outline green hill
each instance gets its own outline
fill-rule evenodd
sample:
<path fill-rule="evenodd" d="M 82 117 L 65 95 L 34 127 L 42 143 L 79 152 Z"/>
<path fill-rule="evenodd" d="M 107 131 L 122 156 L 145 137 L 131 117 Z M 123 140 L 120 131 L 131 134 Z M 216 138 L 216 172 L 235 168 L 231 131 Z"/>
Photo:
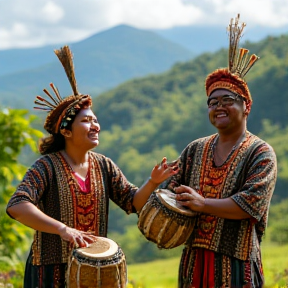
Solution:
<path fill-rule="evenodd" d="M 129 81 L 108 92 L 102 94 L 94 99 L 94 110 L 101 125 L 100 144 L 95 150 L 110 157 L 118 164 L 130 181 L 140 185 L 149 176 L 152 166 L 161 160 L 164 155 L 170 160 L 174 160 L 190 141 L 215 132 L 207 117 L 206 96 L 204 86 L 205 76 L 216 68 L 226 66 L 227 56 L 227 50 L 223 49 L 213 54 L 203 54 L 191 61 L 175 65 L 168 72 L 143 78 Z M 288 166 L 288 112 L 288 52 L 286 48 L 288 44 L 288 35 L 277 37 L 269 37 L 259 43 L 244 43 L 246 47 L 252 52 L 262 57 L 249 73 L 247 80 L 254 100 L 251 113 L 248 120 L 248 130 L 260 136 L 273 146 L 276 152 L 278 163 L 278 178 L 276 187 L 272 200 L 270 223 L 270 229 L 276 236 L 271 240 L 278 243 L 287 243 L 287 222 L 283 221 L 283 213 L 278 203 L 285 199 L 287 204 Z M 130 262 L 144 262 L 154 259 L 169 258 L 178 254 L 179 250 L 165 251 L 157 249 L 156 245 L 147 241 L 136 228 L 137 218 L 132 216 L 128 216 L 112 203 L 109 218 L 109 235 L 118 241 L 124 249 Z"/>
<path fill-rule="evenodd" d="M 131 182 L 140 185 L 147 179 L 153 166 L 165 156 L 170 160 L 175 159 L 191 140 L 216 132 L 208 121 L 204 83 L 205 76 L 217 67 L 226 66 L 227 50 L 223 49 L 215 53 L 203 54 L 191 61 L 174 65 L 171 69 L 164 73 L 136 79 L 124 83 L 113 89 L 94 98 L 93 108 L 101 125 L 100 144 L 95 150 L 112 158 L 120 167 Z M 269 37 L 258 43 L 244 43 L 246 47 L 261 57 L 255 66 L 249 73 L 248 83 L 254 100 L 251 113 L 248 120 L 248 130 L 260 136 L 273 146 L 276 152 L 278 161 L 278 178 L 275 192 L 272 199 L 276 203 L 287 197 L 288 175 L 288 127 L 287 123 L 288 109 L 288 52 L 286 48 L 288 44 L 288 35 L 277 37 Z M 127 227 L 135 225 L 137 219 L 132 216 L 126 217 L 125 213 L 111 204 L 109 231 L 125 235 Z M 35 157 L 25 150 L 21 158 L 22 163 L 29 165 Z M 151 244 L 149 252 L 156 255 L 155 247 Z M 142 255 L 142 243 L 137 254 Z M 41 128 L 39 120 L 37 126 Z M 118 235 L 115 239 L 123 237 Z M 147 251 L 146 256 L 151 257 Z M 123 242 L 127 242 L 124 236 Z M 138 236 L 142 239 L 139 231 Z"/>
<path fill-rule="evenodd" d="M 170 159 L 177 156 L 191 140 L 216 132 L 208 121 L 204 81 L 207 74 L 217 68 L 226 66 L 227 58 L 227 50 L 223 49 L 213 54 L 203 54 L 191 61 L 174 65 L 172 69 L 162 74 L 129 81 L 108 92 L 102 94 L 94 99 L 94 108 L 101 125 L 100 146 L 96 149 L 115 160 L 133 182 L 140 184 L 148 177 L 151 167 L 165 155 Z M 279 143 L 287 143 L 288 137 L 286 130 L 288 117 L 288 52 L 286 48 L 288 44 L 288 34 L 278 37 L 269 37 L 258 43 L 245 43 L 245 47 L 249 48 L 252 53 L 257 53 L 261 58 L 249 73 L 247 80 L 254 100 L 251 113 L 248 120 L 248 128 L 252 133 L 261 134 L 269 142 L 273 141 L 277 145 L 273 148 L 282 156 L 278 161 L 280 165 L 278 187 L 275 192 L 275 200 L 287 196 L 286 189 L 288 182 L 288 148 Z M 269 125 L 273 126 L 270 130 Z"/>
<path fill-rule="evenodd" d="M 209 53 L 203 54 L 191 61 L 174 65 L 171 69 L 161 74 L 130 80 L 107 92 L 94 97 L 93 108 L 101 124 L 100 145 L 95 150 L 112 158 L 120 167 L 131 182 L 140 185 L 148 177 L 153 166 L 165 156 L 170 160 L 174 160 L 190 141 L 215 132 L 208 120 L 204 84 L 205 76 L 216 68 L 226 66 L 227 56 L 227 50 L 223 49 L 215 53 Z M 253 133 L 259 135 L 274 147 L 278 160 L 278 177 L 276 189 L 272 199 L 272 206 L 276 207 L 269 220 L 277 237 L 271 238 L 275 242 L 287 243 L 287 228 L 284 227 L 287 222 L 280 223 L 279 219 L 283 220 L 284 210 L 287 206 L 278 208 L 274 204 L 287 197 L 288 175 L 288 127 L 287 123 L 288 109 L 288 49 L 288 35 L 277 37 L 269 37 L 257 43 L 245 43 L 245 47 L 249 48 L 252 53 L 257 53 L 261 58 L 249 74 L 248 82 L 254 101 L 248 121 L 248 129 Z M 109 218 L 109 237 L 119 242 L 125 251 L 130 263 L 148 261 L 158 258 L 168 258 L 179 255 L 179 250 L 175 249 L 165 251 L 157 249 L 156 245 L 147 241 L 141 234 L 136 225 L 137 221 L 137 215 L 128 216 L 111 202 Z M 35 155 L 31 156 L 26 151 L 21 160 L 25 159 L 27 166 Z"/>

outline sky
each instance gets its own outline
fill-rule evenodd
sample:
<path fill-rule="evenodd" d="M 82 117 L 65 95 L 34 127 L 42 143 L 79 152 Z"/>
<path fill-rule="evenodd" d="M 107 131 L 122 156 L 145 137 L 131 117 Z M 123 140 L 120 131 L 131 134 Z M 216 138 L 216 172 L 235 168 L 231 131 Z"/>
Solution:
<path fill-rule="evenodd" d="M 0 49 L 23 48 L 38 47 L 66 42 L 70 43 L 80 41 L 92 35 L 120 24 L 125 24 L 142 29 L 166 29 L 178 26 L 197 26 L 201 25 L 210 26 L 220 25 L 226 27 L 231 19 L 240 13 L 242 21 L 251 27 L 260 25 L 263 29 L 284 27 L 288 25 L 288 0 L 57 0 L 0 0 Z"/>

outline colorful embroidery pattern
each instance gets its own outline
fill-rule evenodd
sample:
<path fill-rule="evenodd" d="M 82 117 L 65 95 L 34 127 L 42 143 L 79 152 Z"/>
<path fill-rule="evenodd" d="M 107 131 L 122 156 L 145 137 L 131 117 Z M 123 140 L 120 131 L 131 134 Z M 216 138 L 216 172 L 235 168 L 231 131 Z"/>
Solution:
<path fill-rule="evenodd" d="M 223 269 L 231 269 L 231 265 L 223 265 L 231 259 L 238 259 L 246 263 L 252 260 L 261 265 L 259 244 L 267 223 L 268 208 L 274 188 L 276 179 L 276 158 L 273 149 L 265 142 L 247 131 L 245 140 L 231 152 L 226 161 L 220 166 L 215 166 L 213 158 L 213 146 L 218 136 L 214 135 L 193 141 L 185 148 L 180 157 L 180 172 L 165 185 L 170 189 L 182 184 L 193 188 L 206 198 L 214 198 L 218 199 L 230 197 L 245 211 L 253 217 L 252 219 L 234 220 L 220 218 L 213 215 L 199 214 L 196 226 L 191 235 L 182 256 L 179 280 L 185 283 L 191 283 L 197 251 L 203 248 L 228 257 L 226 262 L 220 267 L 224 278 L 230 276 Z M 248 280 L 250 274 L 245 276 Z M 219 275 L 218 271 L 215 275 Z"/>
<path fill-rule="evenodd" d="M 113 201 L 128 213 L 136 212 L 133 207 L 132 203 L 137 187 L 131 184 L 112 160 L 98 153 L 89 152 L 90 190 L 88 193 L 82 191 L 75 177 L 71 168 L 59 152 L 40 157 L 27 172 L 22 181 L 8 203 L 8 207 L 12 206 L 23 201 L 28 201 L 32 203 L 45 213 L 53 218 L 58 220 L 70 227 L 85 231 L 95 231 L 96 235 L 107 237 L 109 198 Z M 43 233 L 36 231 L 32 247 L 34 265 L 41 265 L 67 263 L 68 258 L 70 254 L 68 242 L 62 241 L 58 235 Z"/>

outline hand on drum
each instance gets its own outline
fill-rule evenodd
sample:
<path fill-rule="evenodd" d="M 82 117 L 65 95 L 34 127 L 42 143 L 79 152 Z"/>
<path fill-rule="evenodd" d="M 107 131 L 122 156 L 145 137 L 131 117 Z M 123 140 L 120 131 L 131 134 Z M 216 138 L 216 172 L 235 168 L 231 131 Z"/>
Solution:
<path fill-rule="evenodd" d="M 202 212 L 203 209 L 205 205 L 205 198 L 198 193 L 192 188 L 188 186 L 182 185 L 178 186 L 180 187 L 175 187 L 174 190 L 177 194 L 175 198 L 177 202 L 183 206 L 187 207 L 191 210 L 198 212 Z"/>
<path fill-rule="evenodd" d="M 97 241 L 97 236 L 93 235 L 92 232 L 86 232 L 80 231 L 76 229 L 66 226 L 62 228 L 59 234 L 60 237 L 64 240 L 71 243 L 72 244 L 78 248 L 79 247 L 86 247 L 90 244 L 96 241 Z"/>
<path fill-rule="evenodd" d="M 163 157 L 162 162 L 159 164 L 155 165 L 151 173 L 151 175 L 150 179 L 153 183 L 158 184 L 160 184 L 168 178 L 178 173 L 179 169 L 178 162 L 178 160 L 176 160 L 170 163 L 167 162 L 167 158 L 165 157 Z"/>

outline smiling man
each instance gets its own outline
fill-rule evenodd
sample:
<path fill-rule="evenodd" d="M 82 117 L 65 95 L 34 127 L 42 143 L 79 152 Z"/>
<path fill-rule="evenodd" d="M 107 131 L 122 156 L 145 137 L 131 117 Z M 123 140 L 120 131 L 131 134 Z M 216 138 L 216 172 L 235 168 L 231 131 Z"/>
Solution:
<path fill-rule="evenodd" d="M 179 158 L 179 172 L 166 182 L 166 187 L 177 192 L 176 200 L 182 205 L 198 213 L 196 224 L 183 251 L 179 272 L 179 287 L 207 288 L 234 287 L 232 288 L 263 287 L 264 283 L 263 270 L 261 259 L 260 243 L 266 227 L 268 211 L 276 180 L 276 159 L 275 154 L 271 146 L 247 130 L 247 118 L 251 109 L 252 99 L 248 86 L 243 78 L 258 58 L 255 54 L 248 58 L 248 49 L 238 49 L 238 43 L 245 25 L 239 26 L 239 16 L 229 24 L 230 37 L 229 58 L 229 64 L 227 68 L 219 68 L 207 76 L 206 81 L 207 105 L 210 122 L 217 130 L 216 134 L 193 141 L 184 150 Z"/>

